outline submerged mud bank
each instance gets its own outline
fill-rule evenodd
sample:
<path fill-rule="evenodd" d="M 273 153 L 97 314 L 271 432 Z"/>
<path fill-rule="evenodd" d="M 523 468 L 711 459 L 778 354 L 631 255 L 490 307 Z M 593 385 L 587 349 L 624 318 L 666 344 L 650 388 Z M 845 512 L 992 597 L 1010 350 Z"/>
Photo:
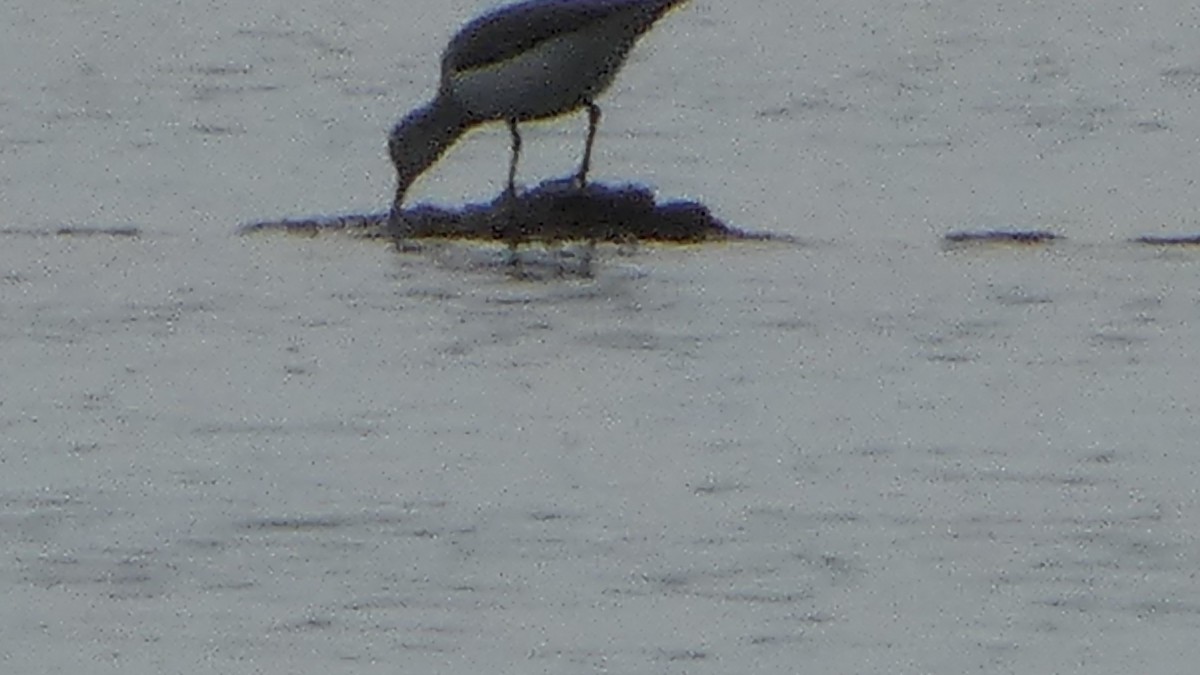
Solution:
<path fill-rule="evenodd" d="M 650 189 L 642 186 L 591 184 L 581 189 L 564 182 L 549 182 L 511 198 L 503 196 L 489 203 L 470 204 L 457 209 L 423 205 L 404 211 L 396 227 L 389 228 L 389 213 L 357 214 L 257 222 L 242 226 L 238 232 L 245 234 L 268 231 L 279 231 L 313 235 L 328 231 L 348 231 L 363 236 L 402 240 L 427 238 L 549 243 L 576 240 L 615 242 L 641 241 L 687 243 L 740 240 L 781 240 L 787 238 L 767 233 L 748 232 L 731 226 L 714 216 L 706 206 L 696 201 L 671 201 L 659 203 Z"/>

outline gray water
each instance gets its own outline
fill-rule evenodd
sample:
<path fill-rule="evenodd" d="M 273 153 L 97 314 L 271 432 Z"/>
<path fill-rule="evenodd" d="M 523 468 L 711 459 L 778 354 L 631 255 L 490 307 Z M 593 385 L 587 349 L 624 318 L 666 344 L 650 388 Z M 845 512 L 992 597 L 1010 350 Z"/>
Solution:
<path fill-rule="evenodd" d="M 0 99 L 0 575 L 0 662 L 5 673 L 784 672 L 1190 672 L 1200 620 L 1197 473 L 1197 254 L 1132 245 L 1129 236 L 1195 232 L 1200 53 L 1194 50 L 1198 10 L 1111 3 L 764 2 L 745 7 L 697 0 L 665 19 L 641 45 L 606 98 L 594 165 L 599 180 L 649 182 L 663 198 L 697 198 L 733 224 L 800 237 L 800 243 L 602 249 L 596 278 L 521 282 L 479 262 L 479 247 L 454 245 L 405 254 L 349 237 L 234 236 L 240 222 L 386 208 L 392 178 L 382 141 L 391 122 L 433 94 L 440 46 L 485 3 L 280 2 L 179 5 L 14 2 L 0 8 L 0 45 L 8 73 Z M 492 197 L 505 180 L 507 132 L 490 127 L 472 134 L 417 186 L 416 199 L 451 204 Z M 580 116 L 529 127 L 520 180 L 530 184 L 571 171 L 584 141 Z M 944 232 L 991 228 L 1050 229 L 1068 237 L 1049 247 L 941 247 Z M 102 234 L 56 234 L 63 226 Z"/>

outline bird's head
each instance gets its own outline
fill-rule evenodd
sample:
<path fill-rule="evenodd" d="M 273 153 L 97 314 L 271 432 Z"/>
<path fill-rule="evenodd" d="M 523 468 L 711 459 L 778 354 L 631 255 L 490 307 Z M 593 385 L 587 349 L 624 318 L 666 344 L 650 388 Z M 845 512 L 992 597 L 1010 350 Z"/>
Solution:
<path fill-rule="evenodd" d="M 459 107 L 440 97 L 433 102 L 413 111 L 398 123 L 389 134 L 388 143 L 389 155 L 397 173 L 397 185 L 393 211 L 399 211 L 407 191 L 420 175 L 436 162 L 457 139 L 466 131 L 467 123 Z"/>

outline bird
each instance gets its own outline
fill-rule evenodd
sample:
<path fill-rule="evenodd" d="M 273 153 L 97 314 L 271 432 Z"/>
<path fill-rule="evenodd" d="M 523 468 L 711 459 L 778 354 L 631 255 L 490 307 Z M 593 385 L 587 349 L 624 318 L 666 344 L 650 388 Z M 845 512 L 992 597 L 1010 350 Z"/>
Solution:
<path fill-rule="evenodd" d="M 389 223 L 397 225 L 405 197 L 413 181 L 438 161 L 467 130 L 489 122 L 506 122 L 512 139 L 506 196 L 516 197 L 515 178 L 521 148 L 520 123 L 556 117 L 586 108 L 588 128 L 583 157 L 573 180 L 581 187 L 585 186 L 601 111 L 595 99 L 609 87 L 636 41 L 670 10 L 688 0 L 527 0 L 499 8 L 467 22 L 451 40 L 442 55 L 440 84 L 434 100 L 410 112 L 393 127 L 388 138 L 388 151 L 397 173 L 397 185 Z"/>

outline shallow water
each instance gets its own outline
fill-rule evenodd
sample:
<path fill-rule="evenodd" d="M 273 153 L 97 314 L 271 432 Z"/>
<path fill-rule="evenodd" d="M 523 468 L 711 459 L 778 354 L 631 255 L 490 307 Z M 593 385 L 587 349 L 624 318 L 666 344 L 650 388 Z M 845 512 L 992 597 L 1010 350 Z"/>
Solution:
<path fill-rule="evenodd" d="M 17 70 L 0 103 L 0 368 L 6 385 L 0 396 L 0 579 L 6 589 L 0 647 L 7 672 L 798 672 L 1188 672 L 1200 623 L 1197 472 L 1197 251 L 1128 245 L 1128 236 L 1193 230 L 1196 61 L 1188 51 L 1197 16 L 1107 2 L 1069 5 L 767 2 L 743 11 L 699 0 L 669 17 L 641 46 L 607 99 L 595 164 L 600 179 L 650 181 L 663 196 L 698 198 L 736 225 L 798 236 L 801 242 L 601 249 L 596 278 L 518 282 L 486 263 L 488 248 L 450 245 L 411 255 L 349 237 L 234 236 L 239 223 L 280 217 L 380 210 L 391 187 L 381 138 L 389 123 L 432 91 L 439 45 L 482 3 L 452 3 L 409 12 L 365 2 L 96 9 L 19 1 L 0 11 L 0 44 Z M 420 185 L 418 199 L 455 203 L 494 195 L 504 177 L 507 141 L 502 129 L 481 129 Z M 570 170 L 582 145 L 582 119 L 531 127 L 521 177 L 529 184 Z M 942 233 L 995 227 L 1054 230 L 1068 239 L 1047 246 L 942 248 Z M 107 235 L 52 234 L 62 226 L 119 229 Z"/>

